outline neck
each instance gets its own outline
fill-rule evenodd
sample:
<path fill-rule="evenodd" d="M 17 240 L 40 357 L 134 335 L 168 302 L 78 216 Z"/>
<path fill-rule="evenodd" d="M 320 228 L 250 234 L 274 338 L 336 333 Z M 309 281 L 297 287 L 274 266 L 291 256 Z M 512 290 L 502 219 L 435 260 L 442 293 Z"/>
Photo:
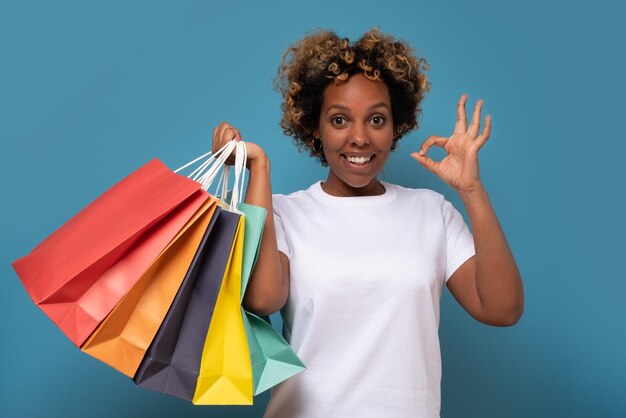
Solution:
<path fill-rule="evenodd" d="M 331 175 L 329 175 L 326 181 L 321 184 L 322 189 L 328 194 L 333 196 L 342 197 L 374 196 L 385 194 L 385 188 L 375 177 L 368 185 L 361 187 L 354 187 L 342 181 L 338 181 Z"/>

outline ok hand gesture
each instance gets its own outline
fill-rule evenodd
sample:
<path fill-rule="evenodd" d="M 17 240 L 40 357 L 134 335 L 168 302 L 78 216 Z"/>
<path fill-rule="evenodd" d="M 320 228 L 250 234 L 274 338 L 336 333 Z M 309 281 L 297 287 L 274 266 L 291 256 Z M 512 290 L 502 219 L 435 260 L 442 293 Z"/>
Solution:
<path fill-rule="evenodd" d="M 486 116 L 484 129 L 479 136 L 481 112 L 483 101 L 479 100 L 476 104 L 473 113 L 471 122 L 468 129 L 465 107 L 468 95 L 462 95 L 457 106 L 457 117 L 454 132 L 450 137 L 430 136 L 421 146 L 420 151 L 410 154 L 413 158 L 440 178 L 460 193 L 466 193 L 471 192 L 482 187 L 479 175 L 478 154 L 479 149 L 483 146 L 489 137 L 491 129 L 491 116 Z M 428 150 L 432 145 L 444 148 L 448 155 L 439 162 L 434 161 L 426 155 Z"/>

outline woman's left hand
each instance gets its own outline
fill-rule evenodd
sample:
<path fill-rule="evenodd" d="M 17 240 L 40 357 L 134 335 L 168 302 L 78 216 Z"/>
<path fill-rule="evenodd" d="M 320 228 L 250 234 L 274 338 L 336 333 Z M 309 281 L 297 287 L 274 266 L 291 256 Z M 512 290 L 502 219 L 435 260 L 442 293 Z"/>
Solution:
<path fill-rule="evenodd" d="M 412 153 L 411 156 L 422 165 L 431 171 L 460 193 L 469 193 L 482 187 L 479 174 L 478 153 L 489 137 L 491 129 L 491 118 L 489 114 L 485 119 L 485 125 L 479 136 L 481 112 L 483 101 L 479 100 L 476 104 L 473 113 L 471 122 L 468 129 L 465 107 L 468 95 L 462 95 L 457 106 L 457 118 L 454 132 L 450 137 L 430 136 L 422 145 L 419 152 Z M 439 162 L 434 161 L 426 155 L 428 150 L 432 145 L 444 148 L 448 155 Z"/>

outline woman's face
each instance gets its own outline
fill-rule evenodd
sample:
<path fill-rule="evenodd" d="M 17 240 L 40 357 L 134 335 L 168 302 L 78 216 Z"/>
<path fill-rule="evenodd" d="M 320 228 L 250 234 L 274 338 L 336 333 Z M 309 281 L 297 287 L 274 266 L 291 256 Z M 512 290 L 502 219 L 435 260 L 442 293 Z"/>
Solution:
<path fill-rule="evenodd" d="M 372 81 L 362 74 L 355 74 L 339 85 L 332 83 L 326 86 L 320 114 L 319 127 L 315 134 L 320 137 L 324 154 L 331 170 L 323 189 L 329 194 L 339 196 L 356 196 L 381 194 L 383 190 L 376 178 L 387 160 L 393 141 L 393 125 L 390 95 L 386 84 L 381 81 Z"/>

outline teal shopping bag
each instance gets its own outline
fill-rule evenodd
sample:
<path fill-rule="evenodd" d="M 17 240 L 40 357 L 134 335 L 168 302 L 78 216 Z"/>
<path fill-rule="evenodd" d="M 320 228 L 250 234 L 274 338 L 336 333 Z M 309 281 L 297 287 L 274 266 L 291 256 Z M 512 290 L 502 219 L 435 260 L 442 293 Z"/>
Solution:
<path fill-rule="evenodd" d="M 289 345 L 269 323 L 255 315 L 248 312 L 242 306 L 244 324 L 249 347 L 253 373 L 253 386 L 255 396 L 304 370 L 305 366 Z M 252 270 L 257 258 L 266 217 L 266 212 L 264 208 L 243 203 L 239 203 L 236 208 L 244 214 L 245 223 L 244 246 L 242 266 L 242 273 L 241 300 L 243 300 L 244 293 Z"/>

